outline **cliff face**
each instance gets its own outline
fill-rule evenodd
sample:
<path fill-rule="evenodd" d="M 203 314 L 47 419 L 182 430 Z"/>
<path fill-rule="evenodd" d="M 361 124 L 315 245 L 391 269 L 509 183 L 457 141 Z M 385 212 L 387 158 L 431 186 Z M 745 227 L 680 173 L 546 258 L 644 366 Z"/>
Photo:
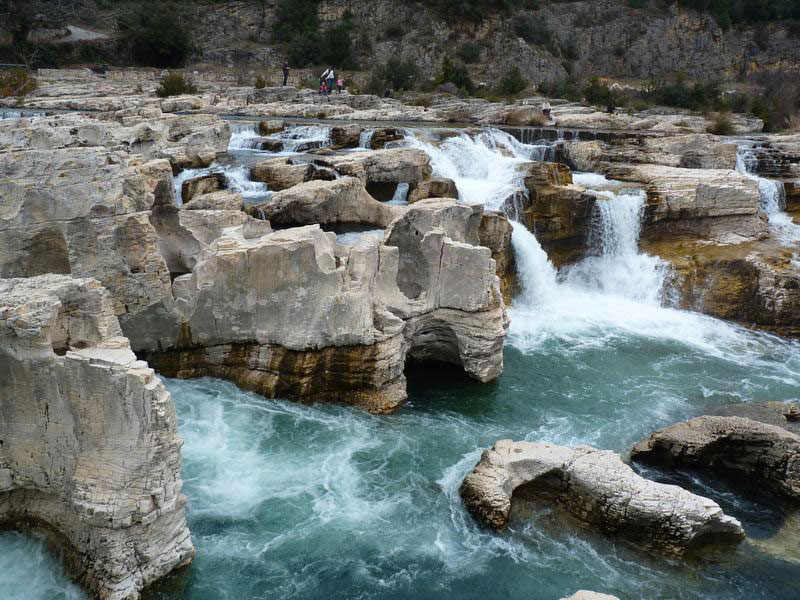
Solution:
<path fill-rule="evenodd" d="M 783 25 L 769 26 L 769 42 L 763 50 L 755 43 L 753 28 L 736 28 L 724 32 L 710 16 L 674 8 L 660 11 L 632 9 L 617 0 L 587 0 L 582 2 L 544 3 L 538 11 L 523 10 L 510 15 L 496 14 L 480 24 L 447 21 L 419 3 L 384 0 L 321 0 L 318 13 L 322 27 L 329 27 L 350 15 L 355 27 L 351 35 L 356 55 L 363 68 L 370 69 L 394 56 L 412 57 L 426 76 L 437 74 L 444 56 L 452 56 L 468 41 L 481 46 L 479 62 L 468 66 L 475 80 L 492 85 L 512 66 L 518 66 L 524 76 L 534 82 L 563 79 L 569 75 L 643 78 L 682 71 L 695 78 L 732 77 L 775 68 L 800 70 L 800 46 Z M 284 56 L 281 48 L 272 45 L 271 32 L 275 1 L 259 2 L 241 1 L 197 9 L 196 40 L 199 49 L 196 59 L 202 62 L 278 67 Z M 527 19 L 544 26 L 551 34 L 551 42 L 543 44 L 529 43 L 517 35 L 518 23 Z"/>
<path fill-rule="evenodd" d="M 181 493 L 178 424 L 170 396 L 151 368 L 135 358 L 114 314 L 110 294 L 94 279 L 74 279 L 65 275 L 42 275 L 29 279 L 0 279 L 0 479 L 0 525 L 45 527 L 63 547 L 72 574 L 98 599 L 113 600 L 136 597 L 143 587 L 193 558 L 194 552 L 184 514 L 185 497 Z"/>
<path fill-rule="evenodd" d="M 407 0 L 319 0 L 318 12 L 321 32 L 348 19 L 353 25 L 350 35 L 356 59 L 364 70 L 370 70 L 393 57 L 412 57 L 426 77 L 438 74 L 445 56 L 455 57 L 463 44 L 472 43 L 480 46 L 480 58 L 468 67 L 474 80 L 492 86 L 513 65 L 533 82 L 600 76 L 623 78 L 647 78 L 681 71 L 693 78 L 730 78 L 773 69 L 800 71 L 800 42 L 791 35 L 787 24 L 773 23 L 768 26 L 765 39 L 758 40 L 753 27 L 736 27 L 724 32 L 709 15 L 673 7 L 661 9 L 633 9 L 620 0 L 588 0 L 573 2 L 542 2 L 538 10 L 518 10 L 512 13 L 496 13 L 480 23 L 446 18 L 421 3 Z M 253 69 L 278 69 L 286 56 L 286 49 L 271 38 L 277 0 L 232 0 L 183 4 L 191 25 L 196 50 L 191 62 Z M 117 0 L 111 9 L 93 0 L 39 0 L 46 3 L 49 20 L 44 19 L 31 34 L 38 39 L 53 38 L 53 31 L 62 30 L 60 40 L 74 41 L 65 28 L 66 24 L 86 26 L 113 35 L 118 24 L 117 18 L 140 3 L 129 0 Z M 528 42 L 520 36 L 527 21 L 536 30 Z"/>

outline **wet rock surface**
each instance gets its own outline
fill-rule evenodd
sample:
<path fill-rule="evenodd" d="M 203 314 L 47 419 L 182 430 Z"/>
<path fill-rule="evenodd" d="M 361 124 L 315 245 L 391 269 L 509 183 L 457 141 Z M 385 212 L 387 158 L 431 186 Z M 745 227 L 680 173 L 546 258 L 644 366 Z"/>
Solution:
<path fill-rule="evenodd" d="M 614 453 L 586 447 L 570 448 L 539 443 L 502 440 L 484 452 L 479 463 L 462 484 L 461 495 L 469 512 L 477 519 L 492 528 L 501 529 L 506 526 L 514 497 L 545 498 L 553 501 L 579 519 L 609 534 L 634 542 L 643 547 L 667 554 L 680 555 L 699 543 L 730 542 L 744 538 L 744 531 L 737 520 L 725 514 L 715 502 L 674 486 L 657 483 L 640 477 Z"/>
<path fill-rule="evenodd" d="M 706 468 L 736 477 L 746 476 L 751 480 L 759 480 L 778 493 L 796 501 L 800 498 L 800 437 L 782 427 L 736 416 L 702 416 L 655 432 L 648 438 L 637 443 L 631 450 L 631 456 L 634 460 L 671 467 L 681 466 Z"/>

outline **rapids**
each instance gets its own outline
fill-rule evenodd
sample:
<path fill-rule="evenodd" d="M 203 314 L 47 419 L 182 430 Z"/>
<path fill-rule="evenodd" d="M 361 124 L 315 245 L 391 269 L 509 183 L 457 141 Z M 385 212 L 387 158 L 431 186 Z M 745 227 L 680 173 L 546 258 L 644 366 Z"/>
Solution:
<path fill-rule="evenodd" d="M 515 222 L 512 236 L 523 291 L 514 302 L 502 376 L 494 384 L 480 385 L 446 366 L 417 366 L 409 369 L 409 402 L 397 414 L 375 417 L 355 408 L 320 404 L 309 406 L 260 397 L 221 380 L 165 381 L 176 403 L 183 439 L 184 489 L 197 557 L 190 567 L 167 578 L 146 594 L 147 600 L 366 599 L 555 600 L 582 588 L 613 594 L 623 599 L 797 599 L 800 564 L 778 556 L 776 537 L 787 514 L 765 499 L 751 500 L 714 479 L 648 472 L 651 477 L 673 480 L 713 499 L 744 524 L 752 540 L 731 553 L 680 562 L 649 555 L 567 523 L 552 509 L 536 505 L 514 513 L 509 530 L 498 535 L 484 530 L 465 513 L 457 491 L 461 481 L 478 460 L 481 450 L 500 438 L 538 440 L 566 445 L 587 444 L 622 452 L 654 429 L 732 403 L 800 399 L 800 344 L 669 306 L 669 268 L 658 259 L 638 252 L 638 239 L 644 199 L 641 193 L 595 174 L 578 174 L 574 180 L 601 197 L 592 216 L 591 256 L 559 273 L 533 235 Z M 430 153 L 435 174 L 455 179 L 462 200 L 500 209 L 507 197 L 525 192 L 515 166 L 542 155 L 541 146 L 524 145 L 498 130 L 451 137 L 436 145 L 416 131 L 406 142 Z M 37 542 L 13 533 L 0 536 L 0 556 L 14 571 L 10 578 L 0 571 L 0 597 L 15 600 L 73 599 L 77 593 Z"/>

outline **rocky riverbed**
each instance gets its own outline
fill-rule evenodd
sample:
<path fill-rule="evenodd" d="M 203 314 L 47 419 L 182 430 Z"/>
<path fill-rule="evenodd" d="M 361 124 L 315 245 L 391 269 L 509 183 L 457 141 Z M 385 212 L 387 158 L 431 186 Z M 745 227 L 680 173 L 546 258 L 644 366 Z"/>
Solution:
<path fill-rule="evenodd" d="M 150 94 L 154 83 L 51 71 L 35 95 L 0 122 L 0 350 L 0 410 L 13 418 L 0 422 L 0 521 L 23 531 L 43 531 L 62 550 L 66 572 L 96 598 L 189 598 L 329 596 L 426 597 L 427 590 L 473 598 L 488 594 L 485 571 L 510 583 L 503 597 L 561 598 L 583 587 L 619 596 L 713 598 L 741 592 L 754 597 L 793 598 L 794 555 L 781 549 L 794 515 L 796 434 L 738 416 L 702 417 L 732 403 L 797 401 L 800 381 L 800 227 L 794 223 L 800 139 L 755 134 L 759 123 L 741 120 L 735 137 L 705 135 L 705 118 L 691 115 L 605 115 L 557 103 L 552 124 L 542 127 L 535 97 L 514 106 L 444 99 L 427 108 L 361 95 L 326 100 L 295 89 L 244 90 L 207 82 L 197 96 L 158 100 Z M 725 450 L 729 469 L 758 469 L 782 498 L 729 488 L 704 447 L 744 435 L 750 442 Z M 676 472 L 648 465 L 681 448 L 682 422 L 695 417 L 711 426 Z M 56 579 L 31 584 L 34 596 L 19 595 L 19 579 L 4 574 L 0 586 L 12 598 L 81 593 Z M 688 559 L 679 557 L 713 533 L 735 542 Z M 0 555 L 23 557 L 37 547 L 0 535 Z M 458 496 L 462 480 L 492 444 L 521 461 L 483 459 Z M 631 445 L 637 458 L 663 448 L 646 466 L 624 464 Z M 660 549 L 675 563 L 655 564 L 641 548 Z M 485 531 L 469 514 L 488 522 L 507 531 Z M 651 498 L 633 514 L 630 497 Z M 315 565 L 303 582 L 290 574 Z M 709 555 L 724 565 L 716 577 Z"/>

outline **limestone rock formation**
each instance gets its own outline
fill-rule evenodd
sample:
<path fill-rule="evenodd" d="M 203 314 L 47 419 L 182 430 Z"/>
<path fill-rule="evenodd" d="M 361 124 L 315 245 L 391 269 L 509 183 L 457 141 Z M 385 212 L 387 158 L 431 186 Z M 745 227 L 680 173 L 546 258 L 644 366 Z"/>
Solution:
<path fill-rule="evenodd" d="M 399 212 L 398 207 L 387 205 L 377 201 L 367 192 L 360 180 L 352 177 L 346 177 L 332 181 L 311 181 L 297 185 L 273 195 L 264 203 L 256 207 L 273 224 L 282 226 L 316 224 L 351 223 L 387 227 Z"/>
<path fill-rule="evenodd" d="M 192 200 L 182 206 L 183 210 L 244 210 L 244 200 L 242 194 L 228 190 L 223 190 L 194 196 Z"/>
<path fill-rule="evenodd" d="M 647 190 L 649 207 L 648 220 L 643 231 L 643 236 L 657 239 L 666 238 L 699 238 L 730 243 L 737 243 L 764 238 L 767 234 L 766 220 L 760 210 L 760 196 L 756 182 L 734 171 L 723 170 L 677 168 L 658 165 L 612 165 L 607 170 L 606 175 L 614 179 L 644 184 Z"/>
<path fill-rule="evenodd" d="M 398 183 L 408 183 L 410 193 L 424 180 L 430 177 L 432 172 L 428 155 L 422 150 L 410 148 L 398 148 L 368 152 L 360 152 L 349 154 L 344 157 L 330 160 L 333 166 L 340 174 L 361 179 L 372 196 L 379 200 L 388 200 L 392 198 Z"/>
<path fill-rule="evenodd" d="M 281 191 L 311 180 L 335 180 L 336 175 L 331 168 L 320 166 L 314 163 L 302 162 L 295 163 L 292 159 L 284 158 L 275 158 L 256 164 L 251 170 L 252 179 L 266 183 L 271 191 Z"/>
<path fill-rule="evenodd" d="M 631 452 L 632 459 L 655 464 L 709 468 L 741 478 L 743 474 L 750 480 L 759 480 L 782 495 L 796 500 L 800 499 L 800 437 L 781 427 L 739 417 L 702 416 L 655 432 L 634 446 Z"/>
<path fill-rule="evenodd" d="M 181 192 L 181 198 L 184 203 L 190 202 L 196 196 L 210 193 L 225 190 L 229 187 L 229 183 L 226 177 L 223 173 L 211 173 L 190 179 L 183 182 Z"/>
<path fill-rule="evenodd" d="M 68 568 L 92 595 L 103 600 L 133 600 L 145 586 L 192 559 L 194 552 L 184 514 L 177 421 L 171 398 L 154 372 L 133 354 L 114 314 L 112 298 L 95 279 L 73 279 L 64 275 L 43 275 L 26 279 L 0 279 L 0 411 L 4 416 L 0 423 L 0 525 L 43 528 L 63 546 Z"/>
<path fill-rule="evenodd" d="M 450 178 L 432 177 L 419 184 L 413 192 L 408 196 L 408 203 L 412 204 L 421 200 L 429 198 L 453 198 L 457 199 L 459 195 L 455 182 Z"/>
<path fill-rule="evenodd" d="M 570 448 L 538 443 L 501 440 L 484 452 L 476 468 L 465 479 L 460 490 L 470 514 L 485 524 L 498 529 L 506 526 L 514 497 L 544 497 L 554 501 L 581 520 L 598 527 L 609 534 L 630 540 L 646 548 L 673 555 L 680 555 L 701 543 L 738 540 L 744 537 L 744 531 L 737 520 L 726 515 L 716 503 L 675 486 L 660 484 L 640 477 L 614 453 L 586 447 Z"/>
<path fill-rule="evenodd" d="M 479 381 L 493 380 L 502 371 L 502 346 L 508 323 L 490 249 L 477 246 L 481 209 L 443 200 L 420 202 L 389 226 L 384 244 L 373 243 L 350 247 L 336 245 L 334 234 L 324 232 L 316 225 L 247 236 L 245 226 L 223 229 L 223 235 L 201 251 L 194 271 L 175 279 L 173 289 L 183 324 L 177 350 L 148 354 L 148 361 L 165 374 L 182 377 L 211 375 L 228 378 L 266 395 L 307 400 L 334 400 L 355 404 L 376 412 L 392 411 L 405 397 L 404 365 L 407 357 L 454 362 Z"/>
<path fill-rule="evenodd" d="M 480 224 L 479 235 L 480 246 L 488 247 L 492 252 L 492 257 L 496 265 L 496 272 L 500 280 L 500 289 L 506 304 L 510 305 L 513 297 L 516 292 L 516 265 L 513 247 L 511 243 L 512 231 L 512 226 L 507 217 L 501 213 L 492 211 L 484 211 Z"/>

